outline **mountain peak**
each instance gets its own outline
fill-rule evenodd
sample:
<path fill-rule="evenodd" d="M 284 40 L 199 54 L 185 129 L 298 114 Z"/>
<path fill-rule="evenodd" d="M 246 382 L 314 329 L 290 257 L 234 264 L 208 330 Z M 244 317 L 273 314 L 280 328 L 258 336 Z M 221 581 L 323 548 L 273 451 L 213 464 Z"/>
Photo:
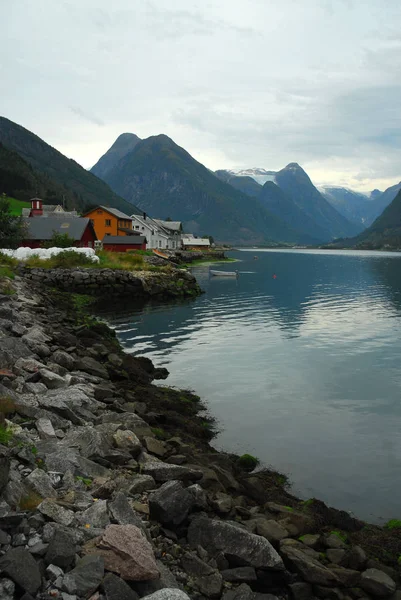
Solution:
<path fill-rule="evenodd" d="M 292 162 L 288 164 L 287 164 L 285 168 L 285 169 L 290 170 L 295 170 L 304 171 L 301 166 L 297 163 L 296 162 Z"/>
<path fill-rule="evenodd" d="M 136 134 L 127 132 L 119 135 L 113 144 L 109 149 L 92 168 L 91 172 L 97 176 L 102 178 L 125 156 L 134 149 L 141 140 Z"/>

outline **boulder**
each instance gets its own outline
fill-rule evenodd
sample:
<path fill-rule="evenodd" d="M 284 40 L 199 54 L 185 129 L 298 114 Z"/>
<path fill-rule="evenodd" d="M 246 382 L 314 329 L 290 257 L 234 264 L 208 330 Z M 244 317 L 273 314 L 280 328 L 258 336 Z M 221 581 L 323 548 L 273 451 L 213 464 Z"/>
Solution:
<path fill-rule="evenodd" d="M 70 371 L 74 370 L 75 364 L 75 360 L 71 355 L 66 352 L 62 350 L 57 350 L 51 357 L 53 362 L 61 366 Z"/>
<path fill-rule="evenodd" d="M 337 534 L 333 533 L 329 535 L 324 539 L 324 542 L 327 548 L 336 549 L 345 549 L 348 547 L 347 546 L 343 540 Z"/>
<path fill-rule="evenodd" d="M 153 437 L 144 436 L 144 443 L 147 451 L 159 457 L 163 457 L 167 453 L 168 449 L 166 443 Z"/>
<path fill-rule="evenodd" d="M 74 513 L 70 510 L 58 505 L 56 502 L 46 499 L 38 506 L 39 512 L 51 520 L 61 524 L 67 526 L 71 525 L 74 520 Z"/>
<path fill-rule="evenodd" d="M 131 507 L 129 503 L 125 494 L 121 491 L 116 494 L 116 495 L 112 502 L 109 502 L 108 507 L 111 518 L 119 525 L 125 525 L 132 524 L 142 528 L 143 524 L 141 518 L 137 515 Z"/>
<path fill-rule="evenodd" d="M 15 585 L 12 580 L 7 579 L 3 578 L 5 579 L 0 579 L 0 598 L 3 600 L 14 600 Z"/>
<path fill-rule="evenodd" d="M 157 482 L 165 482 L 173 480 L 188 481 L 195 481 L 201 479 L 204 473 L 198 469 L 177 465 L 173 465 L 162 462 L 148 462 L 143 466 L 142 471 L 144 474 L 151 475 Z"/>
<path fill-rule="evenodd" d="M 271 544 L 265 538 L 251 533 L 235 524 L 201 516 L 192 521 L 188 531 L 188 541 L 191 546 L 195 548 L 199 545 L 206 549 L 211 553 L 215 553 L 222 552 L 229 561 L 231 563 L 236 566 L 249 566 L 262 569 L 284 570 L 283 561 Z"/>
<path fill-rule="evenodd" d="M 51 420 L 47 418 L 42 417 L 37 420 L 35 424 L 38 432 L 41 439 L 52 439 L 56 438 L 56 436 Z"/>
<path fill-rule="evenodd" d="M 187 519 L 188 515 L 195 503 L 194 496 L 186 489 L 185 489 L 180 481 L 169 481 L 164 484 L 154 492 L 149 495 L 149 508 L 151 518 L 160 522 L 164 525 L 176 526 L 179 525 Z"/>
<path fill-rule="evenodd" d="M 194 553 L 187 553 L 182 556 L 181 562 L 182 566 L 186 573 L 195 578 L 195 586 L 201 594 L 209 598 L 219 597 L 222 589 L 223 581 L 222 575 L 202 560 Z"/>
<path fill-rule="evenodd" d="M 112 573 L 108 573 L 105 577 L 102 583 L 103 590 L 106 600 L 138 600 L 139 598 L 138 594 L 133 590 L 129 586 L 124 580 L 117 576 Z"/>
<path fill-rule="evenodd" d="M 85 546 L 84 551 L 89 554 L 100 554 L 104 559 L 106 569 L 118 574 L 125 580 L 139 581 L 156 579 L 160 576 L 151 545 L 147 540 L 145 536 L 139 528 L 134 525 L 109 525 L 106 529 L 103 535 Z"/>
<path fill-rule="evenodd" d="M 45 563 L 48 565 L 52 564 L 63 569 L 68 568 L 74 561 L 76 550 L 76 543 L 72 535 L 68 532 L 58 529 L 54 533 L 50 541 L 45 557 Z"/>
<path fill-rule="evenodd" d="M 211 505 L 213 509 L 217 512 L 221 514 L 227 514 L 231 512 L 232 506 L 232 499 L 229 495 L 222 492 L 216 492 L 212 500 L 211 501 Z"/>
<path fill-rule="evenodd" d="M 277 542 L 289 536 L 288 531 L 281 525 L 274 520 L 262 519 L 256 519 L 256 533 L 267 539 L 270 542 Z"/>
<path fill-rule="evenodd" d="M 52 482 L 49 476 L 44 470 L 37 468 L 32 471 L 25 480 L 29 487 L 37 494 L 43 499 L 48 498 L 57 498 L 57 493 L 52 486 Z"/>
<path fill-rule="evenodd" d="M 168 588 L 164 588 L 142 598 L 142 600 L 190 600 L 188 595 L 184 591 L 177 589 Z"/>
<path fill-rule="evenodd" d="M 227 592 L 222 596 L 222 600 L 255 600 L 255 594 L 252 590 L 247 584 L 243 583 L 238 587 Z"/>
<path fill-rule="evenodd" d="M 343 587 L 352 588 L 359 587 L 360 583 L 361 575 L 359 571 L 357 571 L 336 566 L 334 569 L 332 566 L 331 570 L 337 577 L 340 583 Z"/>
<path fill-rule="evenodd" d="M 306 534 L 300 538 L 300 541 L 305 545 L 309 547 L 314 549 L 318 548 L 320 544 L 321 536 L 318 534 Z"/>
<path fill-rule="evenodd" d="M 362 573 L 361 578 L 360 587 L 367 593 L 377 597 L 384 597 L 389 596 L 395 592 L 396 586 L 394 580 L 385 573 L 377 569 L 371 568 Z"/>
<path fill-rule="evenodd" d="M 339 580 L 335 574 L 319 562 L 319 561 L 305 553 L 295 546 L 289 545 L 282 545 L 280 549 L 281 554 L 288 562 L 292 564 L 297 571 L 301 574 L 304 580 L 310 583 L 330 587 L 334 587 L 339 584 Z"/>
<path fill-rule="evenodd" d="M 140 442 L 137 436 L 131 431 L 118 429 L 113 436 L 114 443 L 116 447 L 125 450 L 129 451 L 133 456 L 137 456 L 140 452 L 142 447 Z"/>
<path fill-rule="evenodd" d="M 107 500 L 97 500 L 87 509 L 80 514 L 78 518 L 81 524 L 85 526 L 89 525 L 92 527 L 102 529 L 109 525 L 110 521 L 107 509 Z"/>
<path fill-rule="evenodd" d="M 80 370 L 103 379 L 109 379 L 108 373 L 104 366 L 93 358 L 88 356 L 85 356 L 76 361 L 76 368 Z"/>
<path fill-rule="evenodd" d="M 239 583 L 256 582 L 257 578 L 255 569 L 251 567 L 238 567 L 221 571 L 221 574 L 224 580 L 225 581 Z"/>
<path fill-rule="evenodd" d="M 289 587 L 291 595 L 294 600 L 310 600 L 313 596 L 313 589 L 311 585 L 305 582 L 295 582 L 297 583 L 290 584 Z"/>
<path fill-rule="evenodd" d="M 0 571 L 7 576 L 25 591 L 35 595 L 41 585 L 41 576 L 38 564 L 36 562 L 28 550 L 22 547 L 18 547 L 9 549 L 6 553 L 0 560 Z"/>
<path fill-rule="evenodd" d="M 32 352 L 26 343 L 25 343 L 20 339 L 12 337 L 6 337 L 1 339 L 0 356 L 0 365 L 4 368 L 13 368 L 16 362 L 20 358 L 27 358 L 32 356 Z"/>
<path fill-rule="evenodd" d="M 343 549 L 328 549 L 326 553 L 327 559 L 328 559 L 330 563 L 338 565 L 342 563 L 345 557 L 346 553 L 347 552 Z"/>
<path fill-rule="evenodd" d="M 351 569 L 358 570 L 363 570 L 365 566 L 367 559 L 366 554 L 362 548 L 358 546 L 353 546 L 347 554 L 345 559 L 346 563 L 345 566 Z"/>
<path fill-rule="evenodd" d="M 154 479 L 149 475 L 135 475 L 130 485 L 129 490 L 129 494 L 133 495 L 137 494 L 141 494 L 142 492 L 150 490 L 155 489 L 156 483 Z"/>
<path fill-rule="evenodd" d="M 53 372 L 48 369 L 40 369 L 39 372 L 41 377 L 41 381 L 45 384 L 47 388 L 52 389 L 56 389 L 66 387 L 67 383 L 65 379 L 59 375 Z"/>
<path fill-rule="evenodd" d="M 70 594 L 75 594 L 80 597 L 89 597 L 97 590 L 104 576 L 104 562 L 102 556 L 86 556 L 79 560 L 76 567 L 64 576 L 62 584 L 62 590 Z"/>

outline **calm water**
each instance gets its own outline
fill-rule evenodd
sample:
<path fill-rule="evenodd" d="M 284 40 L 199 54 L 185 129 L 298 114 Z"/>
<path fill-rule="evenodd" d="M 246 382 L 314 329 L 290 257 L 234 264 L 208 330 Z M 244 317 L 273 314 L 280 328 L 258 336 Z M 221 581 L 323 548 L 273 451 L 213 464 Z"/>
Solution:
<path fill-rule="evenodd" d="M 209 278 L 209 267 L 193 268 L 194 273 L 206 294 L 196 300 L 121 312 L 111 319 L 125 350 L 147 356 L 159 366 L 166 366 L 170 372 L 167 384 L 192 388 L 208 402 L 210 411 L 218 420 L 221 432 L 216 441 L 217 447 L 241 453 L 249 452 L 289 475 L 295 492 L 306 498 L 315 496 L 336 507 L 351 511 L 359 517 L 378 522 L 401 516 L 401 255 L 392 253 L 324 251 L 250 251 L 232 252 L 241 263 L 219 265 L 219 269 L 240 271 L 240 279 Z"/>

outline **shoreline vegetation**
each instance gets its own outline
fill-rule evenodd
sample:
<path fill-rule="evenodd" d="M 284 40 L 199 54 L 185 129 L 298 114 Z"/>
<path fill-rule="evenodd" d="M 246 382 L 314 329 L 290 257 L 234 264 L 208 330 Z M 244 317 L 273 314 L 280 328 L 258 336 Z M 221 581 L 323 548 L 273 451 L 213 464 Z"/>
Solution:
<path fill-rule="evenodd" d="M 217 427 L 205 401 L 191 391 L 152 384 L 167 377 L 168 371 L 155 367 L 149 359 L 125 354 L 112 329 L 95 317 L 97 297 L 60 290 L 29 279 L 10 262 L 5 266 L 0 275 L 0 499 L 2 503 L 0 547 L 1 586 L 7 580 L 19 599 L 25 592 L 38 599 L 88 598 L 133 599 L 155 593 L 154 600 L 216 599 L 233 600 L 273 600 L 267 593 L 286 600 L 353 600 L 400 597 L 399 584 L 401 569 L 401 521 L 393 519 L 383 527 L 365 523 L 314 498 L 302 501 L 291 493 L 286 475 L 258 466 L 256 457 L 219 452 L 210 445 Z M 124 547 L 119 546 L 118 537 L 125 540 Z M 98 589 L 102 596 L 92 596 Z M 120 590 L 112 595 L 111 588 Z"/>

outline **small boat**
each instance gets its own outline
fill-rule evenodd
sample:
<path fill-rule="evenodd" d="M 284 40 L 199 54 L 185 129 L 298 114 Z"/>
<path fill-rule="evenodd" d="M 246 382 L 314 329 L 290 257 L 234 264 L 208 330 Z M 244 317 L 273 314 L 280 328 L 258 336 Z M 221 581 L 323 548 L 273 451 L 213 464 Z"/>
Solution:
<path fill-rule="evenodd" d="M 212 276 L 223 276 L 238 277 L 238 271 L 221 271 L 209 269 L 211 270 L 209 271 Z"/>
<path fill-rule="evenodd" d="M 157 249 L 153 249 L 153 253 L 157 256 L 161 258 L 167 259 L 171 258 L 168 255 L 161 251 Z"/>

